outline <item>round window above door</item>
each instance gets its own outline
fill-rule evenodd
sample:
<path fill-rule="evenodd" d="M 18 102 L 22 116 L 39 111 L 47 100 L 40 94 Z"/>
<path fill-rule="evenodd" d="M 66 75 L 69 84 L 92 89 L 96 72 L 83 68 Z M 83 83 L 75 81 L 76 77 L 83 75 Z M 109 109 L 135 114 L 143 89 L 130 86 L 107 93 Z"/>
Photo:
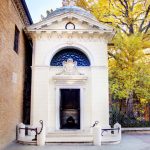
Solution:
<path fill-rule="evenodd" d="M 71 22 L 68 22 L 65 27 L 66 29 L 70 30 L 74 30 L 75 29 L 75 25 Z"/>

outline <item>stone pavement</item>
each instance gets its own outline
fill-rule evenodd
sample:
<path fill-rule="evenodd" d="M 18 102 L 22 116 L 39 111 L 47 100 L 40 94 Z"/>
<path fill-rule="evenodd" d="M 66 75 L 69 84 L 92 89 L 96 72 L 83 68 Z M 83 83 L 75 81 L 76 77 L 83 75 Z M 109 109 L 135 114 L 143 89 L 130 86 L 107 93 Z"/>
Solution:
<path fill-rule="evenodd" d="M 13 143 L 5 148 L 4 150 L 150 150 L 150 134 L 123 134 L 123 136 L 122 140 L 120 144 L 103 145 L 100 147 L 94 146 L 90 144 L 47 144 L 46 146 L 42 147 L 35 146 L 23 145 L 18 144 L 14 143 Z"/>

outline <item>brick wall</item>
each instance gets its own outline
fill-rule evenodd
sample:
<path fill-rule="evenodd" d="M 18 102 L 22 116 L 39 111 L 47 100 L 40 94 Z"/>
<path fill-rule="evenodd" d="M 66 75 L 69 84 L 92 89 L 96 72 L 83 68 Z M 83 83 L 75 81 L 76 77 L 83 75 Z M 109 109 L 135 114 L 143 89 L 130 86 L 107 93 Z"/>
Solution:
<path fill-rule="evenodd" d="M 24 71 L 25 51 L 25 44 L 24 35 L 23 31 L 24 25 L 17 9 L 11 0 L 0 0 L 0 149 L 11 142 L 11 141 L 15 140 L 15 134 L 16 124 L 22 122 L 23 98 Z M 14 45 L 14 41 L 15 25 L 17 26 L 20 32 L 19 45 L 19 50 L 18 55 L 13 49 Z"/>

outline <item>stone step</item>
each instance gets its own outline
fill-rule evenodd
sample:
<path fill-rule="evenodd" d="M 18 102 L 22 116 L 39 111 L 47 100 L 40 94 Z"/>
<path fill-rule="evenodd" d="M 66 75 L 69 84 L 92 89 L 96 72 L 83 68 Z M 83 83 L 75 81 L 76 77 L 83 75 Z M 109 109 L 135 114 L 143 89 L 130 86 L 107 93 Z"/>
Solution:
<path fill-rule="evenodd" d="M 61 133 L 48 133 L 46 137 L 53 136 L 59 136 L 57 137 L 66 136 L 64 137 L 68 136 L 66 137 L 70 136 L 68 137 L 72 136 L 79 137 L 88 136 L 89 137 L 94 136 L 90 133 L 74 133 L 66 132 L 68 133 L 63 133 L 59 132 Z"/>
<path fill-rule="evenodd" d="M 77 142 L 82 143 L 92 143 L 93 141 L 93 137 L 91 133 L 80 132 L 68 131 L 61 132 L 63 131 L 59 132 L 51 133 L 47 134 L 46 138 L 46 142 L 51 143 L 64 143 L 71 142 L 75 143 L 75 142 L 79 143 Z"/>

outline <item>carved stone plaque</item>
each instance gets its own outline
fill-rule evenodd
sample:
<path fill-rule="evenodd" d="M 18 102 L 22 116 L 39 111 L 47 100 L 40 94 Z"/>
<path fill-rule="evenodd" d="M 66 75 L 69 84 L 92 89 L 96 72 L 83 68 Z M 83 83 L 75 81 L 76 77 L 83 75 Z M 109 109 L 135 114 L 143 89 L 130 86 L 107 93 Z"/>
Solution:
<path fill-rule="evenodd" d="M 67 59 L 69 60 L 63 62 L 63 71 L 59 74 L 62 75 L 80 75 L 80 74 L 77 69 L 77 63 L 75 60 L 74 62 L 72 58 Z"/>

